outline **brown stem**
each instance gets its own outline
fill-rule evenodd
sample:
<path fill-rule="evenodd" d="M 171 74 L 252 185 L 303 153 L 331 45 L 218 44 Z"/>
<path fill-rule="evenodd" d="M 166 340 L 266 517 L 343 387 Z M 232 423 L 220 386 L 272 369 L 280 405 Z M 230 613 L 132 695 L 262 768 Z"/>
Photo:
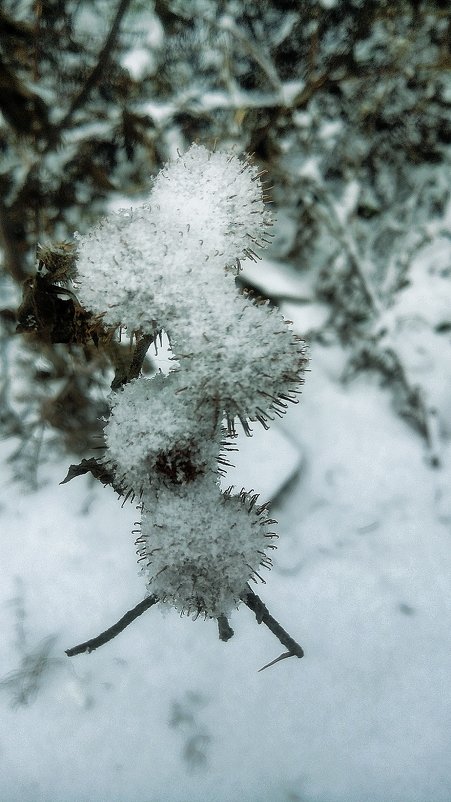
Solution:
<path fill-rule="evenodd" d="M 158 597 L 152 594 L 126 613 L 119 621 L 96 637 L 89 640 L 65 651 L 69 657 L 86 652 L 89 653 L 103 645 L 118 635 L 138 617 L 159 601 Z"/>
<path fill-rule="evenodd" d="M 139 377 L 148 350 L 150 346 L 155 340 L 156 335 L 145 334 L 137 341 L 128 374 L 127 380 L 129 381 L 135 378 Z"/>

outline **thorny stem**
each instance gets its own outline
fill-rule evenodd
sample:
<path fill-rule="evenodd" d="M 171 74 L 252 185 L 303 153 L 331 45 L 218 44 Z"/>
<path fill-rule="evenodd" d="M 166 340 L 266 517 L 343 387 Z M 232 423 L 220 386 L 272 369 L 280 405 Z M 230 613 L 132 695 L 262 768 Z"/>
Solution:
<path fill-rule="evenodd" d="M 303 657 L 304 653 L 302 648 L 281 626 L 271 615 L 261 599 L 247 586 L 246 592 L 242 594 L 241 599 L 254 613 L 258 623 L 264 623 L 288 651 L 266 665 L 260 671 L 290 656 Z M 69 649 L 65 653 L 69 657 L 84 653 L 90 653 L 116 637 L 137 618 L 160 600 L 153 594 L 143 600 L 125 614 L 119 621 L 99 635 L 89 640 Z M 225 616 L 221 614 L 218 619 L 219 638 L 225 642 L 232 637 L 234 632 Z"/>
<path fill-rule="evenodd" d="M 305 654 L 302 648 L 282 627 L 270 614 L 267 608 L 258 595 L 257 596 L 248 585 L 246 591 L 241 595 L 241 599 L 255 615 L 256 619 L 259 624 L 264 623 L 268 628 L 278 639 L 282 645 L 286 647 L 288 651 L 275 660 L 263 667 L 262 670 L 287 657 L 296 656 L 301 659 Z"/>
<path fill-rule="evenodd" d="M 159 600 L 157 596 L 153 594 L 143 600 L 125 614 L 119 621 L 96 637 L 89 640 L 76 646 L 66 650 L 66 656 L 71 657 L 83 653 L 90 653 L 114 638 L 119 634 L 137 618 L 152 606 L 156 604 Z"/>

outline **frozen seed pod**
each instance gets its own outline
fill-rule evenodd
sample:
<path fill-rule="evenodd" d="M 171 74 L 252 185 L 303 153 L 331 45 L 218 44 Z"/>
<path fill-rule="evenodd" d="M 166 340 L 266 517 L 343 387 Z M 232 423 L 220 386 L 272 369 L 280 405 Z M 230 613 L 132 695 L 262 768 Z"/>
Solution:
<path fill-rule="evenodd" d="M 296 402 L 307 364 L 306 344 L 293 333 L 287 321 L 274 309 L 265 304 L 258 305 L 244 296 L 227 297 L 207 296 L 199 300 L 195 324 L 188 320 L 174 322 L 174 351 L 180 360 L 181 367 L 190 377 L 192 396 L 210 398 L 227 420 L 229 433 L 234 434 L 234 420 L 239 419 L 249 434 L 248 421 L 258 421 L 267 428 L 269 422 L 286 411 L 289 402 Z M 185 349 L 185 353 L 179 353 L 179 344 Z"/>
<path fill-rule="evenodd" d="M 232 496 L 230 490 L 222 494 L 212 477 L 203 477 L 192 483 L 169 490 L 163 487 L 144 495 L 141 528 L 136 543 L 139 560 L 147 576 L 149 591 L 157 595 L 161 601 L 183 613 L 213 617 L 226 616 L 239 604 L 241 596 L 250 580 L 264 581 L 260 572 L 271 567 L 271 560 L 265 551 L 275 548 L 275 533 L 268 531 L 275 522 L 268 517 L 266 506 L 257 506 L 257 496 L 243 492 Z"/>
<path fill-rule="evenodd" d="M 268 242 L 268 232 L 273 223 L 271 215 L 265 204 L 268 198 L 261 181 L 262 172 L 248 160 L 229 153 L 211 151 L 201 145 L 193 144 L 186 153 L 166 165 L 156 178 L 152 193 L 152 202 L 157 223 L 166 233 L 171 249 L 179 240 L 183 248 L 191 253 L 195 250 L 200 257 L 217 260 L 221 267 L 234 264 L 241 258 L 256 259 L 255 248 L 265 247 Z"/>
<path fill-rule="evenodd" d="M 111 414 L 104 431 L 107 450 L 105 460 L 114 467 L 116 475 L 122 484 L 137 491 L 156 483 L 181 484 L 194 481 L 197 477 L 209 472 L 217 473 L 218 468 L 217 461 L 221 446 L 221 433 L 214 408 L 204 403 L 197 410 L 178 371 L 167 376 L 158 375 L 151 379 L 139 378 L 130 382 L 112 398 Z"/>
<path fill-rule="evenodd" d="M 144 206 L 136 210 L 122 210 L 101 221 L 85 235 L 75 235 L 78 242 L 76 279 L 77 283 L 77 296 L 84 307 L 102 316 L 106 325 L 115 327 L 119 325 L 126 326 L 129 331 L 142 331 L 153 333 L 161 329 L 174 314 L 180 298 L 180 289 L 176 282 L 180 271 L 171 272 L 174 263 L 165 261 L 168 249 L 151 218 L 151 209 Z"/>

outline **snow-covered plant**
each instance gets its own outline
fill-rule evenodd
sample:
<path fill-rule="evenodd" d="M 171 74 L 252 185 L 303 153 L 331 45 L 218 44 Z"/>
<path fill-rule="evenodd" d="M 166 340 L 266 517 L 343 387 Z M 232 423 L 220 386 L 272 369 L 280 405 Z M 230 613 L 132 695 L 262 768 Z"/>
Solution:
<path fill-rule="evenodd" d="M 116 213 L 78 240 L 77 296 L 87 311 L 101 316 L 109 326 L 125 326 L 143 352 L 164 329 L 173 352 L 174 368 L 166 375 L 126 377 L 117 392 L 111 395 L 111 411 L 105 427 L 104 477 L 110 472 L 113 486 L 138 498 L 141 514 L 136 545 L 148 588 L 147 606 L 158 601 L 185 613 L 218 619 L 221 638 L 225 640 L 233 634 L 226 619 L 243 600 L 278 636 L 292 654 L 303 656 L 300 647 L 276 624 L 248 584 L 262 579 L 260 571 L 272 566 L 267 551 L 275 548 L 272 521 L 252 490 L 220 491 L 219 476 L 227 462 L 223 451 L 234 447 L 237 419 L 248 435 L 255 420 L 267 428 L 269 421 L 286 410 L 288 401 L 296 401 L 306 363 L 305 347 L 277 311 L 239 291 L 234 280 L 242 258 L 258 258 L 254 248 L 264 246 L 273 220 L 265 205 L 265 191 L 258 168 L 248 160 L 195 145 L 159 173 L 148 203 L 134 211 Z M 74 649 L 83 652 L 100 644 L 96 639 Z"/>

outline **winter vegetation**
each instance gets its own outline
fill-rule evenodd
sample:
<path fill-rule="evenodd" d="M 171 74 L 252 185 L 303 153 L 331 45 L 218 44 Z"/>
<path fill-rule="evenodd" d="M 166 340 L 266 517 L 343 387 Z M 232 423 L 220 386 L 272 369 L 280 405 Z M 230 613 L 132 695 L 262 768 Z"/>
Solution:
<path fill-rule="evenodd" d="M 0 797 L 7 802 L 158 802 L 363 802 L 448 802 L 450 793 L 449 606 L 451 499 L 451 377 L 450 22 L 448 4 L 439 0 L 308 0 L 191 0 L 5 1 L 0 10 L 0 304 L 1 544 Z"/>

